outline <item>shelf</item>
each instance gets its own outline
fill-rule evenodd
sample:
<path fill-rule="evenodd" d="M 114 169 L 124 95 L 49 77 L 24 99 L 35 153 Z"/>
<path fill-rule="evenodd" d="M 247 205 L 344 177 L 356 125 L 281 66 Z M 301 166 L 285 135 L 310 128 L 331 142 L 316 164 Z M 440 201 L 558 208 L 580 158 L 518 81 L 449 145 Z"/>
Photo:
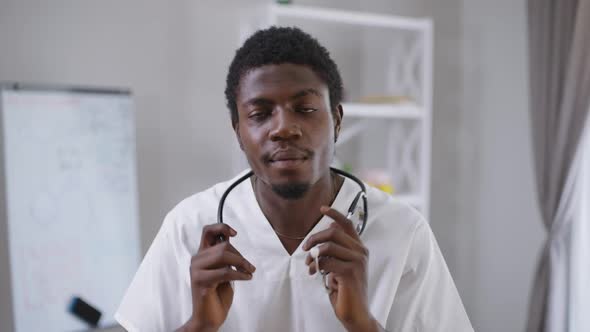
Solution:
<path fill-rule="evenodd" d="M 354 24 L 366 26 L 384 27 L 409 30 L 414 31 L 419 31 L 430 28 L 432 24 L 429 19 L 413 18 L 388 15 L 383 15 L 368 13 L 322 8 L 286 4 L 273 4 L 270 11 L 277 17 L 285 17 L 311 19 L 349 24 Z"/>
<path fill-rule="evenodd" d="M 407 17 L 333 8 L 320 8 L 306 5 L 269 3 L 264 6 L 266 10 L 244 20 L 240 33 L 242 41 L 256 30 L 269 26 L 293 26 L 309 32 L 329 50 L 349 85 L 345 86 L 349 102 L 342 103 L 343 121 L 336 144 L 340 157 L 356 169 L 382 169 L 390 175 L 391 179 L 399 184 L 399 191 L 392 196 L 396 201 L 416 208 L 428 218 L 429 214 L 432 128 L 432 50 L 433 24 L 430 18 Z M 241 156 L 241 167 L 235 170 L 242 170 L 247 164 L 236 143 L 236 154 Z"/>
<path fill-rule="evenodd" d="M 344 118 L 348 117 L 371 118 L 387 118 L 410 119 L 422 119 L 425 113 L 424 109 L 412 103 L 394 104 L 372 104 L 350 103 L 343 103 Z"/>

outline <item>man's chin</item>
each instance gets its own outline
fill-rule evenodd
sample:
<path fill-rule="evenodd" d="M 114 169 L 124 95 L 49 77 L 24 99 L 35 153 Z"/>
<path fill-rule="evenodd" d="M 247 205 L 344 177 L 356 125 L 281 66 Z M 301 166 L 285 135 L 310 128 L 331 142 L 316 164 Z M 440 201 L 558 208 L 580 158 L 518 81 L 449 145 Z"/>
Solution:
<path fill-rule="evenodd" d="M 282 198 L 288 200 L 296 200 L 302 198 L 309 189 L 310 185 L 309 183 L 295 182 L 294 183 L 276 184 L 272 184 L 271 188 L 274 192 Z"/>

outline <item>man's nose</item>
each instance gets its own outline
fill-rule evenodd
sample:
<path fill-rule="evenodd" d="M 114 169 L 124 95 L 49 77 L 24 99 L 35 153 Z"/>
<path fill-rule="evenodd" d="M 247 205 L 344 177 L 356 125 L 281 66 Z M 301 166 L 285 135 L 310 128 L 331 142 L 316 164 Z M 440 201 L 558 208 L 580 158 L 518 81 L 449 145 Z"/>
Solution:
<path fill-rule="evenodd" d="M 293 111 L 281 108 L 275 111 L 275 115 L 272 120 L 273 127 L 270 132 L 270 138 L 272 141 L 285 140 L 290 140 L 300 138 L 302 135 L 301 127 L 296 118 L 297 113 L 296 115 Z"/>

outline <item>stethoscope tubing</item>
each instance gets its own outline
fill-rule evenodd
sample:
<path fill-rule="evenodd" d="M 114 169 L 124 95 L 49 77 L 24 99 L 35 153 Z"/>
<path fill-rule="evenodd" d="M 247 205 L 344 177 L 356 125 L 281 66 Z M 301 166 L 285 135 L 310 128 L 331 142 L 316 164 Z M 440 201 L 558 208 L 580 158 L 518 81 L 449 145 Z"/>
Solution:
<path fill-rule="evenodd" d="M 368 210 L 366 188 L 363 182 L 355 176 L 349 173 L 330 166 L 330 170 L 337 174 L 348 178 L 354 181 L 361 187 L 361 191 L 356 195 L 347 213 L 347 218 L 351 217 L 357 204 L 359 199 L 362 199 L 364 204 L 363 218 L 363 222 L 357 230 L 360 236 L 365 228 L 368 217 Z M 255 174 L 250 170 L 245 174 L 231 184 L 230 185 L 221 196 L 217 211 L 217 222 L 223 225 L 223 210 L 226 198 L 233 189 L 241 183 Z M 219 239 L 224 242 L 225 238 L 221 235 Z"/>

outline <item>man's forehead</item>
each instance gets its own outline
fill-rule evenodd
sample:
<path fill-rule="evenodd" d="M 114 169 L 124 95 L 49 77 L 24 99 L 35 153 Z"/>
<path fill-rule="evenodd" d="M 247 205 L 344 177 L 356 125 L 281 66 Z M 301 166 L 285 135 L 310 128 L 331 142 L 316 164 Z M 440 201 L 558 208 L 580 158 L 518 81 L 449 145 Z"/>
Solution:
<path fill-rule="evenodd" d="M 317 74 L 309 67 L 304 65 L 288 64 L 278 64 L 276 65 L 266 65 L 248 70 L 241 78 L 240 86 L 244 87 L 248 87 L 252 85 L 278 85 L 285 84 L 289 85 L 294 84 L 306 84 L 321 85 L 324 83 Z"/>
<path fill-rule="evenodd" d="M 260 96 L 277 93 L 289 95 L 289 97 L 301 97 L 309 94 L 319 96 L 326 95 L 328 90 L 326 85 L 312 69 L 307 66 L 291 64 L 281 64 L 279 65 L 267 65 L 251 69 L 242 76 L 238 91 L 238 98 L 244 101 Z"/>

